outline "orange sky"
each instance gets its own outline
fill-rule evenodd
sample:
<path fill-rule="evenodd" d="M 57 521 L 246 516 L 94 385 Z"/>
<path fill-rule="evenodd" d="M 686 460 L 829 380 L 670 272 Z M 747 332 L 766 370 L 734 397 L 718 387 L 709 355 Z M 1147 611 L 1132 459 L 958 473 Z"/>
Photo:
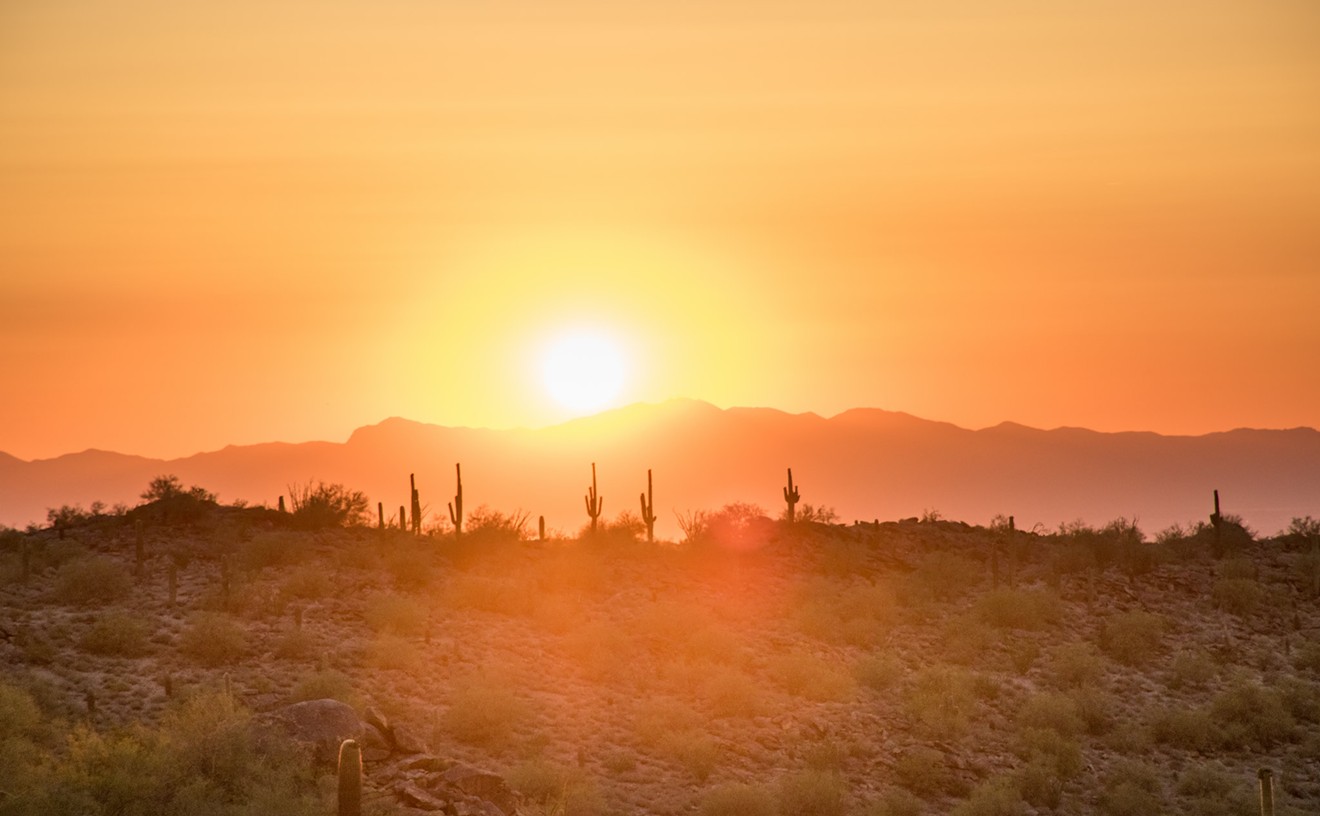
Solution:
<path fill-rule="evenodd" d="M 617 336 L 632 367 L 619 403 L 685 397 L 830 414 L 855 406 L 879 406 L 978 428 L 998 421 L 1183 432 L 1320 424 L 1320 5 L 1312 1 L 1090 1 L 542 2 L 82 2 L 13 0 L 0 6 L 0 448 L 25 459 L 96 447 L 153 455 L 181 455 L 230 443 L 345 437 L 352 428 L 395 414 L 436 423 L 488 426 L 543 425 L 565 418 L 536 378 L 537 349 L 567 328 L 594 327 Z"/>

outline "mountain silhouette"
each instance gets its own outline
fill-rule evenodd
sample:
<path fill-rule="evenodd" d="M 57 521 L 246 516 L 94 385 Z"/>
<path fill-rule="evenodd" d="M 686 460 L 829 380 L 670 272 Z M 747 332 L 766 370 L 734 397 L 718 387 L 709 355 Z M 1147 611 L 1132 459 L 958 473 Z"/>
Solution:
<path fill-rule="evenodd" d="M 93 502 L 135 504 L 151 478 L 168 472 L 215 492 L 224 500 L 273 505 L 291 486 L 317 480 L 341 483 L 383 503 L 387 517 L 409 502 L 409 474 L 415 474 L 428 523 L 447 515 L 446 504 L 454 494 L 454 463 L 462 462 L 466 506 L 545 515 L 548 527 L 574 533 L 587 521 L 582 501 L 595 462 L 607 520 L 626 510 L 637 515 L 648 468 L 654 472 L 658 534 L 677 536 L 676 515 L 744 500 L 776 515 L 780 512 L 787 468 L 792 467 L 804 504 L 836 508 L 840 521 L 898 519 L 937 510 L 945 517 L 983 524 L 996 514 L 1013 514 L 1021 528 L 1079 520 L 1099 525 L 1118 517 L 1134 518 L 1149 535 L 1169 525 L 1207 519 L 1214 488 L 1221 491 L 1224 513 L 1237 514 L 1260 533 L 1273 534 L 1299 515 L 1320 515 L 1320 433 L 1313 429 L 1267 430 L 1242 429 L 1196 436 L 1169 436 L 1146 432 L 1104 433 L 1077 428 L 1036 429 L 1008 422 L 978 431 L 880 409 L 853 409 L 830 418 L 761 408 L 722 408 L 692 400 L 638 404 L 546 428 L 501 430 L 446 427 L 393 418 L 356 430 L 345 442 L 273 443 L 231 447 L 170 461 L 93 450 L 30 462 L 0 453 L 0 522 L 14 527 L 45 519 L 46 508 Z"/>

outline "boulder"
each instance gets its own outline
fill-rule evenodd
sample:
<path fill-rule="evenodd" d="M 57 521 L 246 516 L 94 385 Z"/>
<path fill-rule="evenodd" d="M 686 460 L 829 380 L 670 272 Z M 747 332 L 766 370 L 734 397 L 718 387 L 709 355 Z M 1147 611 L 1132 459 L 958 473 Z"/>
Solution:
<path fill-rule="evenodd" d="M 293 704 L 271 712 L 261 719 L 279 726 L 294 741 L 311 746 L 318 762 L 334 764 L 337 760 L 338 749 L 344 739 L 361 740 L 365 733 L 365 726 L 351 707 L 337 700 L 322 699 Z"/>

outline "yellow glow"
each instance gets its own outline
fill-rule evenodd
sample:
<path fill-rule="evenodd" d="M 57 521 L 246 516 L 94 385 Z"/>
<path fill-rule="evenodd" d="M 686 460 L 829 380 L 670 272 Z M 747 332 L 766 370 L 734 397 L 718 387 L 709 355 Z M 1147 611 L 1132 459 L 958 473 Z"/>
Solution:
<path fill-rule="evenodd" d="M 604 334 L 586 330 L 575 330 L 556 339 L 546 349 L 542 362 L 542 374 L 544 385 L 552 397 L 563 406 L 576 412 L 589 413 L 608 407 L 621 391 L 625 379 L 626 367 L 624 357 L 616 341 Z"/>

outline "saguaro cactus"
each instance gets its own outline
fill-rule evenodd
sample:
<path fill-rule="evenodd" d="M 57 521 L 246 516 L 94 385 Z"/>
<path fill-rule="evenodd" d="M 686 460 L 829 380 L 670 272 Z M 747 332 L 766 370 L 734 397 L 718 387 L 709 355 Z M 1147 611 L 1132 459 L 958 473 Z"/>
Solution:
<path fill-rule="evenodd" d="M 647 489 L 646 493 L 640 495 L 641 515 L 642 519 L 646 526 L 648 543 L 654 543 L 654 524 L 656 519 L 652 494 L 652 471 L 648 468 L 647 483 Z"/>
<path fill-rule="evenodd" d="M 361 816 L 362 768 L 361 750 L 357 742 L 348 738 L 341 743 L 338 758 L 338 782 L 337 786 L 338 816 Z"/>
<path fill-rule="evenodd" d="M 378 502 L 378 529 L 382 531 L 385 529 L 385 523 L 383 513 L 383 502 Z"/>
<path fill-rule="evenodd" d="M 402 531 L 407 529 L 407 513 L 405 505 L 400 505 L 399 510 L 399 529 Z"/>
<path fill-rule="evenodd" d="M 593 535 L 597 532 L 598 523 L 598 519 L 602 512 L 603 500 L 597 493 L 596 464 L 592 462 L 592 485 L 588 488 L 588 492 L 584 499 L 587 513 L 590 517 L 591 531 Z"/>
<path fill-rule="evenodd" d="M 545 541 L 545 518 L 542 514 L 538 519 L 538 539 L 541 543 Z"/>
<path fill-rule="evenodd" d="M 1222 523 L 1223 519 L 1220 512 L 1220 503 L 1219 492 L 1216 488 L 1213 493 L 1214 497 L 1214 510 L 1210 517 L 1210 521 L 1214 531 L 1214 554 L 1217 558 L 1223 555 L 1222 530 Z"/>
<path fill-rule="evenodd" d="M 457 482 L 456 493 L 452 502 L 448 505 L 450 517 L 455 529 L 455 540 L 461 538 L 462 533 L 463 511 L 463 493 L 461 477 L 461 464 L 456 462 L 456 480 Z"/>
<path fill-rule="evenodd" d="M 791 468 L 787 468 L 787 486 L 783 488 L 783 496 L 787 506 L 787 522 L 792 525 L 795 521 L 795 507 L 800 498 L 799 490 L 793 485 L 793 477 Z"/>
<path fill-rule="evenodd" d="M 1258 770 L 1258 775 L 1260 790 L 1260 807 L 1262 816 L 1274 816 L 1275 812 L 1274 807 L 1273 777 L 1272 770 L 1267 768 L 1262 768 Z"/>
<path fill-rule="evenodd" d="M 411 504 L 412 522 L 411 527 L 414 535 L 420 535 L 421 529 L 421 506 L 419 494 L 415 480 L 415 474 L 410 474 L 410 486 Z"/>
<path fill-rule="evenodd" d="M 286 512 L 285 500 L 283 494 L 278 497 L 278 512 L 282 514 Z"/>

